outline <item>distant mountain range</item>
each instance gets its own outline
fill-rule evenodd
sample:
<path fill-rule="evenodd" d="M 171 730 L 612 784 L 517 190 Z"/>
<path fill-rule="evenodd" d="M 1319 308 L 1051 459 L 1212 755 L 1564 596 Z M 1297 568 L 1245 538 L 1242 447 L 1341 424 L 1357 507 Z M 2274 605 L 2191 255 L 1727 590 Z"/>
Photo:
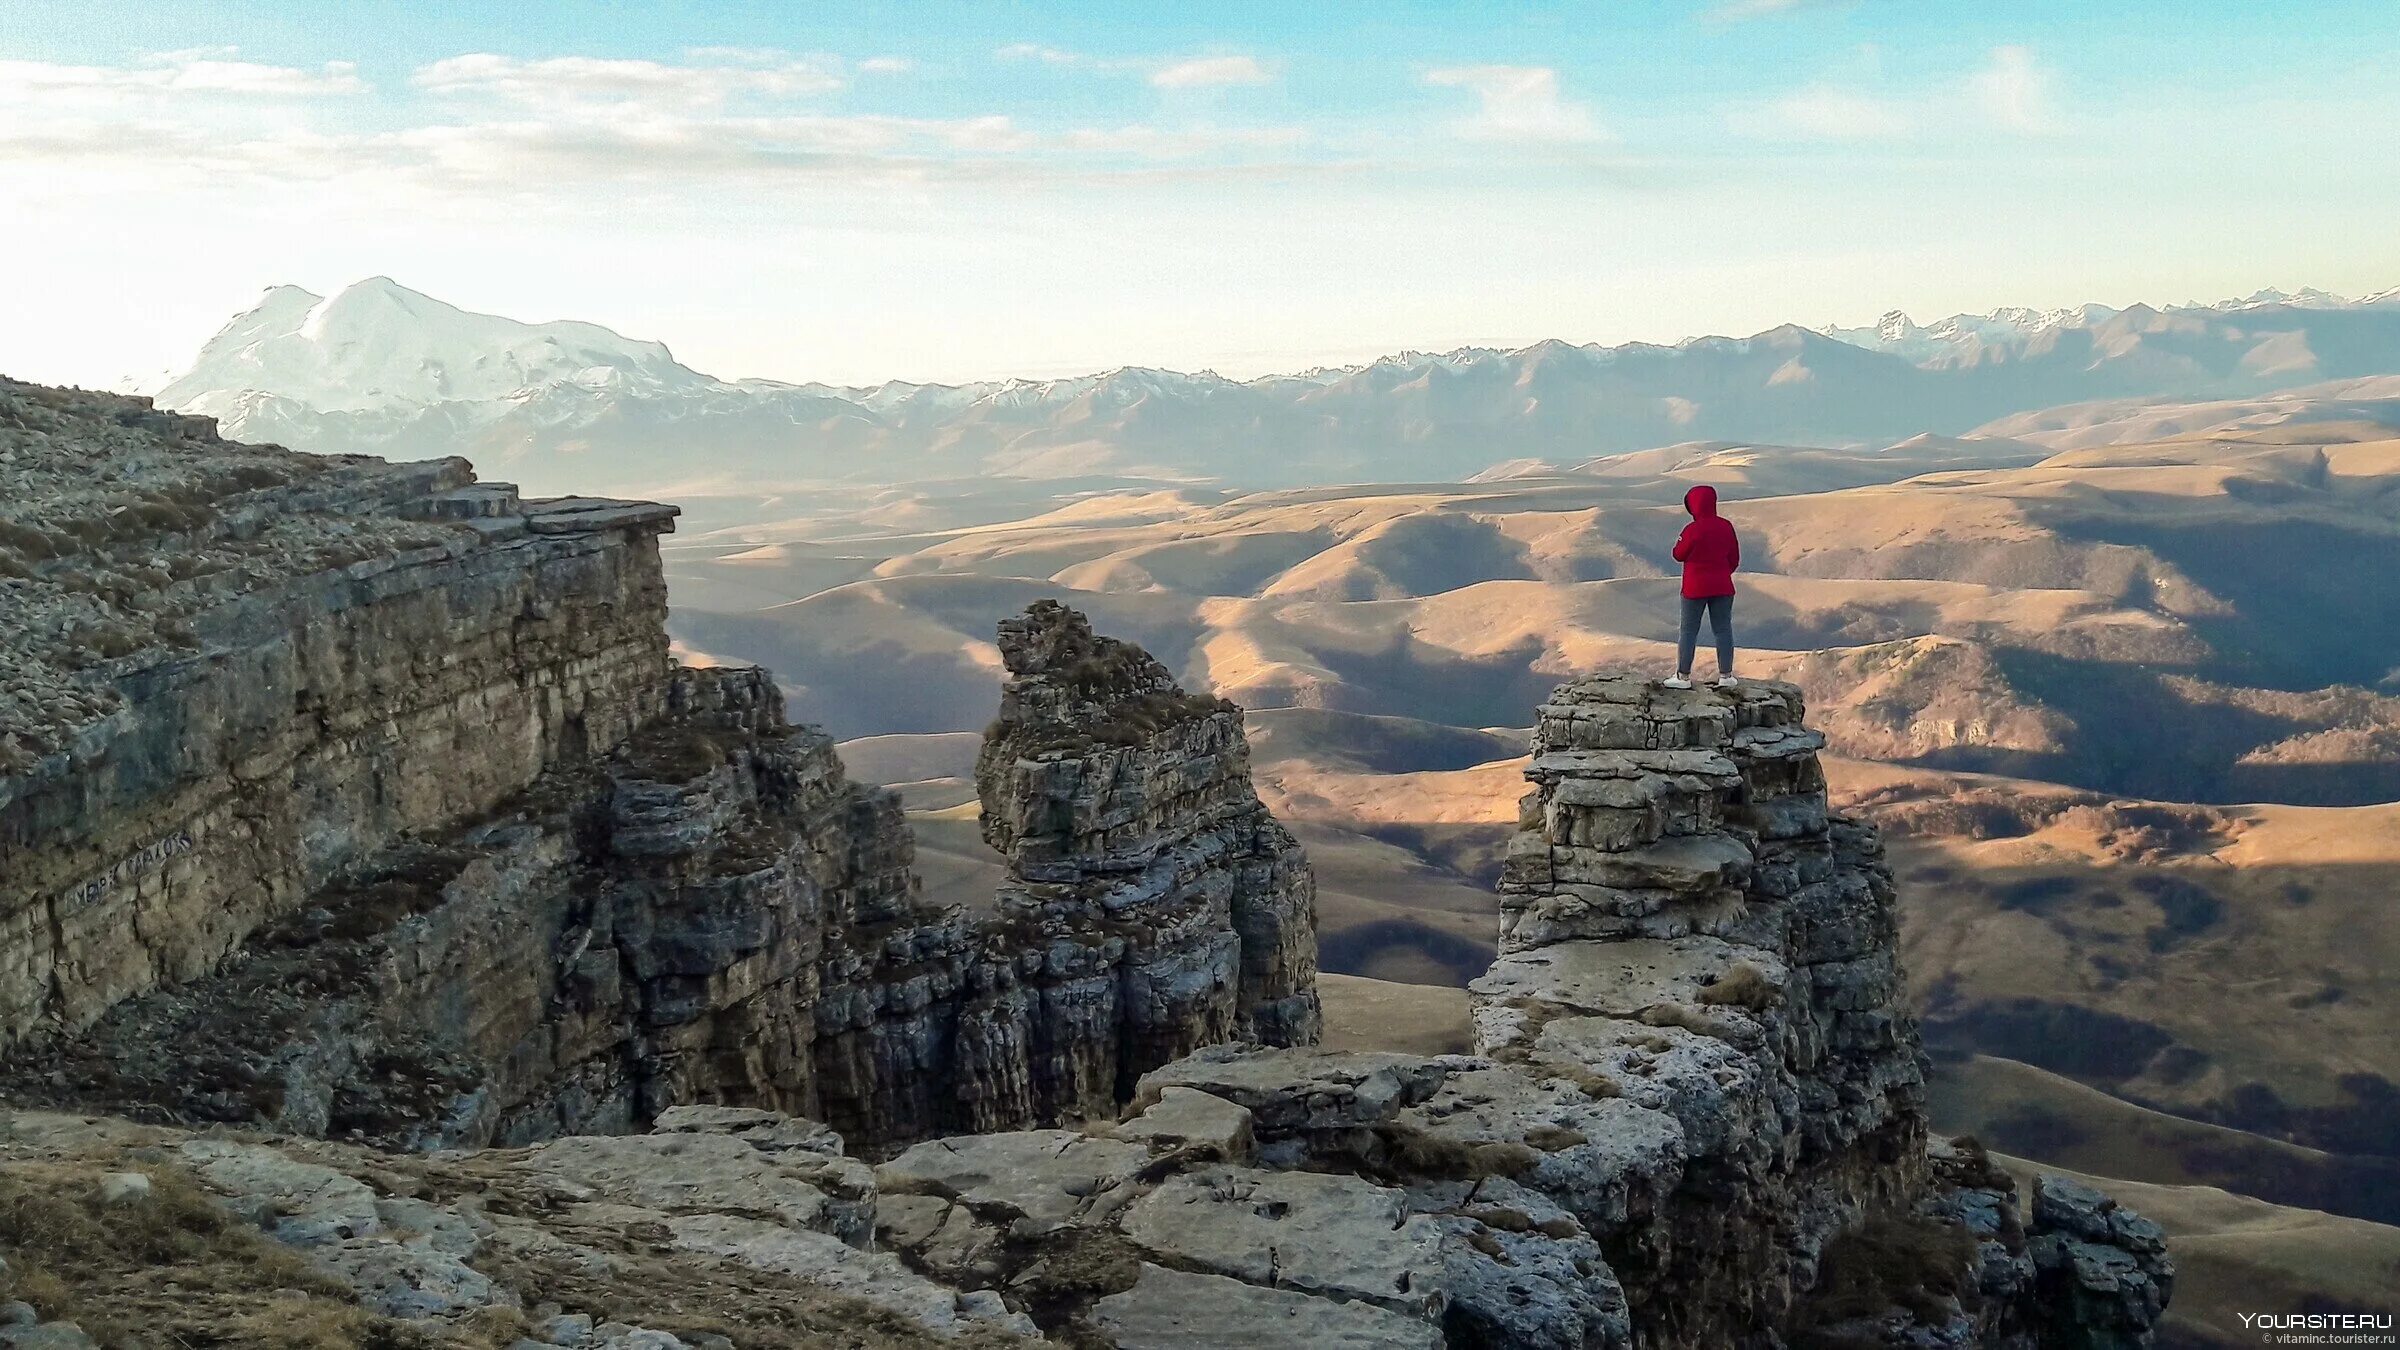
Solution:
<path fill-rule="evenodd" d="M 1131 367 L 1066 379 L 850 387 L 712 378 L 677 362 L 666 348 L 581 322 L 528 323 L 465 311 L 379 277 L 326 297 L 278 286 L 212 338 L 189 369 L 157 391 L 161 405 L 219 417 L 228 435 L 311 450 L 416 457 L 459 453 L 533 491 L 700 492 L 838 481 L 911 481 L 999 474 L 1033 477 L 1143 476 L 1264 486 L 1359 481 L 1455 480 L 1511 459 L 1566 461 L 1699 439 L 1875 448 L 1923 433 L 1956 435 L 2009 415 L 2090 400 L 2234 398 L 2321 381 L 2400 372 L 2400 289 L 2354 301 L 2315 290 L 2169 308 L 2004 309 L 1920 326 L 1896 312 L 1871 329 L 1777 327 L 1749 337 L 1607 347 L 1547 341 L 1523 348 L 1400 354 L 1359 366 L 1245 380 Z"/>

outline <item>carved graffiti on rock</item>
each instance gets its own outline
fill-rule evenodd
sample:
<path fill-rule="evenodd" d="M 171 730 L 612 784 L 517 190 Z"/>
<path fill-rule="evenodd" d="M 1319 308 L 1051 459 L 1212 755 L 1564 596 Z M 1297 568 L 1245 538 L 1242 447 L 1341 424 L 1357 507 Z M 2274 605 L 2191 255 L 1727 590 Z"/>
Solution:
<path fill-rule="evenodd" d="M 101 872 L 64 893 L 57 908 L 61 917 L 89 908 L 124 886 L 161 867 L 170 859 L 193 849 L 195 841 L 187 831 L 162 837 L 123 857 Z"/>

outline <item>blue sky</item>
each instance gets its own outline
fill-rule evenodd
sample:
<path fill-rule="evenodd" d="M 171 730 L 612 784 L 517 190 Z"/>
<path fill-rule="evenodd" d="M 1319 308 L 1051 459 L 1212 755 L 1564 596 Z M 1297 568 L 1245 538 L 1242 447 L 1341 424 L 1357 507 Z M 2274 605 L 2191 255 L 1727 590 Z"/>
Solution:
<path fill-rule="evenodd" d="M 1255 371 L 1469 343 L 1648 340 L 2020 304 L 2204 300 L 2270 285 L 2365 292 L 2400 284 L 2400 4 L 1942 3 L 1938 0 L 1688 0 L 1560 5 L 346 3 L 127 3 L 0 0 L 0 246 L 24 271 L 0 297 L 0 372 L 97 384 L 173 365 L 267 284 L 328 289 L 380 273 L 474 309 L 605 322 L 718 374 L 849 381 L 1057 373 L 1129 363 Z"/>

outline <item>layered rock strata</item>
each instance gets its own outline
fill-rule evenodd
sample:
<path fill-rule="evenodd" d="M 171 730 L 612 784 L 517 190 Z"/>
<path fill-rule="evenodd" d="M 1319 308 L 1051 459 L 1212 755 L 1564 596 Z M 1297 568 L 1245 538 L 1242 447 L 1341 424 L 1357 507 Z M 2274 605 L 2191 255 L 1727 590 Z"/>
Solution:
<path fill-rule="evenodd" d="M 894 795 L 848 782 L 825 734 L 785 724 L 780 696 L 762 671 L 677 670 L 661 683 L 658 715 L 610 754 L 561 766 L 462 826 L 388 849 L 258 933 L 214 974 L 121 1003 L 80 1034 L 29 1048 L 3 1081 L 21 1093 L 180 1119 L 260 1122 L 297 1133 L 374 1139 L 402 1147 L 454 1147 L 633 1129 L 678 1103 L 718 1101 L 824 1119 L 869 1152 L 937 1133 L 1022 1127 L 1116 1113 L 1139 1074 L 1193 1048 L 1262 1029 L 1244 996 L 1242 915 L 1259 905 L 1282 917 L 1264 977 L 1313 1016 L 1313 939 L 1306 862 L 1255 805 L 1234 824 L 1164 807 L 1159 828 L 1179 841 L 1122 885 L 1013 882 L 987 914 L 925 905 L 913 873 L 913 845 Z M 1181 757 L 1138 744 L 1109 752 L 1171 772 Z M 1073 772 L 1055 750 L 1018 776 Z M 1039 814 L 1022 794 L 994 807 Z"/>
<path fill-rule="evenodd" d="M 1910 1205 L 1926 1185 L 1922 1053 L 1902 996 L 1892 882 L 1872 829 L 1829 817 L 1817 754 L 1823 738 L 1803 726 L 1800 696 L 1791 686 L 1753 683 L 1732 694 L 1667 690 L 1638 677 L 1617 675 L 1565 685 L 1540 709 L 1519 829 L 1503 867 L 1500 957 L 1471 988 L 1478 1050 L 1537 1077 L 1595 1074 L 1627 1103 L 1671 1117 L 1678 1133 L 1646 1231 L 1611 1253 L 1655 1344 L 1705 1345 L 1727 1325 L 1782 1322 L 1807 1286 L 1823 1241 L 1851 1215 Z"/>
<path fill-rule="evenodd" d="M 0 529 L 0 625 L 9 669 L 0 703 L 0 1048 L 34 1032 L 79 1030 L 123 998 L 207 972 L 256 930 L 409 832 L 442 827 L 528 785 L 552 766 L 616 744 L 656 713 L 666 680 L 665 595 L 653 542 L 676 512 L 646 503 L 522 502 L 504 485 L 478 485 L 461 459 L 399 466 L 218 443 L 209 421 L 153 412 L 137 402 L 0 385 L 0 431 L 12 480 Z"/>

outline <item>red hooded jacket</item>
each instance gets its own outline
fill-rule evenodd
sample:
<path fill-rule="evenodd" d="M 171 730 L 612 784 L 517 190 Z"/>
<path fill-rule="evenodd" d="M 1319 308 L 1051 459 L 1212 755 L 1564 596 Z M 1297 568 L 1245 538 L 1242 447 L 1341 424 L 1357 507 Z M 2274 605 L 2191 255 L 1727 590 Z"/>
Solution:
<path fill-rule="evenodd" d="M 1734 595 L 1733 574 L 1740 564 L 1739 540 L 1731 523 L 1717 513 L 1717 494 L 1713 487 L 1703 485 L 1690 488 L 1683 501 L 1692 521 L 1683 530 L 1673 550 L 1673 558 L 1683 564 L 1682 595 L 1687 598 L 1707 598 Z"/>

